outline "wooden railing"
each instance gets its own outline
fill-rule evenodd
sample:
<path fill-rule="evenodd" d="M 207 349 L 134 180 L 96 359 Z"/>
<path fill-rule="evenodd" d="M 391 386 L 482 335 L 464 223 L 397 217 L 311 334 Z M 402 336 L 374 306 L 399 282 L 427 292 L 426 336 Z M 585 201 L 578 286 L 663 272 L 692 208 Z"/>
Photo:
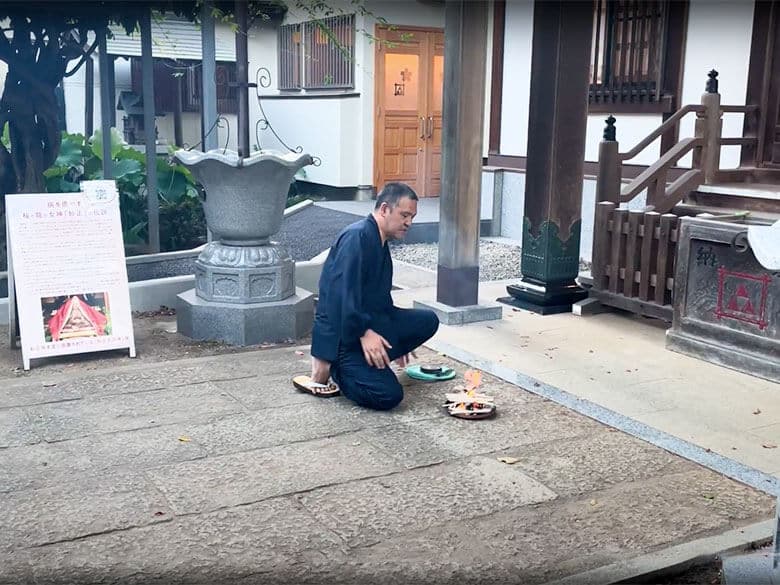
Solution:
<path fill-rule="evenodd" d="M 671 300 L 674 281 L 674 260 L 676 256 L 678 216 L 670 213 L 662 214 L 658 212 L 620 209 L 613 202 L 599 202 L 596 207 L 594 247 L 594 261 L 592 266 L 593 288 L 591 295 L 605 304 L 671 322 L 672 316 Z"/>
<path fill-rule="evenodd" d="M 722 138 L 722 117 L 724 113 L 747 113 L 756 111 L 756 106 L 721 105 L 716 72 L 712 70 L 700 104 L 684 106 L 628 152 L 620 153 L 616 138 L 615 117 L 609 116 L 599 151 L 599 172 L 597 181 L 592 264 L 593 287 L 590 294 L 603 303 L 649 316 L 671 320 L 671 296 L 673 292 L 678 214 L 670 213 L 686 197 L 700 186 L 717 182 L 720 172 L 720 148 L 725 145 L 751 146 L 757 142 L 755 137 Z M 691 112 L 696 114 L 694 136 L 681 139 L 654 163 L 626 184 L 622 185 L 622 164 L 634 158 L 665 133 L 676 128 L 682 118 Z M 682 172 L 670 184 L 669 176 L 676 163 L 689 153 L 693 154 L 691 168 Z M 634 211 L 619 208 L 621 204 L 629 203 L 646 191 L 645 209 Z"/>

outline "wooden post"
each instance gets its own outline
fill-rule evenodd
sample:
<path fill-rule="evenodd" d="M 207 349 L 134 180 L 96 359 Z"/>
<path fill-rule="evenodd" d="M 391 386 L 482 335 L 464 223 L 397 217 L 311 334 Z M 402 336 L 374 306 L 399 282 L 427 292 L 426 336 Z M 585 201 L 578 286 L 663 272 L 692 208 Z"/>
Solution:
<path fill-rule="evenodd" d="M 106 26 L 106 29 L 95 33 L 98 35 L 98 50 L 100 86 L 100 96 L 103 172 L 104 179 L 109 179 L 113 178 L 113 163 L 111 153 L 111 115 L 110 111 L 112 106 L 109 93 L 109 57 L 107 53 L 107 43 L 106 36 L 108 29 Z"/>
<path fill-rule="evenodd" d="M 704 176 L 704 184 L 710 185 L 716 182 L 719 170 L 720 152 L 720 145 L 722 130 L 721 96 L 718 91 L 717 71 L 713 70 L 708 73 L 709 78 L 706 87 L 706 92 L 702 95 L 701 102 L 705 109 L 703 121 L 703 141 L 701 159 L 701 166 Z"/>
<path fill-rule="evenodd" d="M 589 69 L 593 28 L 593 3 L 573 0 L 537 0 L 534 4 L 527 163 L 521 271 L 523 275 L 521 281 L 506 288 L 513 298 L 505 302 L 543 314 L 569 312 L 573 303 L 585 298 L 588 294 L 574 282 L 579 273 L 581 213 L 589 84 Z"/>
<path fill-rule="evenodd" d="M 216 127 L 218 116 L 216 90 L 216 68 L 214 8 L 212 0 L 205 0 L 201 9 L 202 66 L 201 132 L 202 150 L 207 151 L 217 149 L 219 145 L 218 129 Z"/>
<path fill-rule="evenodd" d="M 94 78 L 94 63 L 93 56 L 91 55 L 85 60 L 85 135 L 88 139 L 94 134 L 94 91 L 95 87 Z"/>
<path fill-rule="evenodd" d="M 142 9 L 140 17 L 141 41 L 141 49 L 145 143 L 148 231 L 148 253 L 156 253 L 160 251 L 159 225 L 159 204 L 157 184 L 156 128 L 155 115 L 154 70 L 152 47 L 152 30 L 151 9 Z"/>
<path fill-rule="evenodd" d="M 621 162 L 619 152 L 619 144 L 616 139 L 615 118 L 611 115 L 605 120 L 606 124 L 602 140 L 599 146 L 598 171 L 596 190 L 596 202 L 609 201 L 620 204 L 621 176 Z"/>
<path fill-rule="evenodd" d="M 445 60 L 442 148 L 443 152 L 439 255 L 437 275 L 437 302 L 454 307 L 476 305 L 478 301 L 480 205 L 482 157 L 482 132 L 486 65 L 488 4 L 459 0 L 445 3 Z"/>
<path fill-rule="evenodd" d="M 250 153 L 249 138 L 248 76 L 248 8 L 246 0 L 235 0 L 235 14 L 237 29 L 235 34 L 238 99 L 238 114 L 237 119 L 238 133 L 237 137 L 238 153 L 239 157 L 249 157 Z"/>

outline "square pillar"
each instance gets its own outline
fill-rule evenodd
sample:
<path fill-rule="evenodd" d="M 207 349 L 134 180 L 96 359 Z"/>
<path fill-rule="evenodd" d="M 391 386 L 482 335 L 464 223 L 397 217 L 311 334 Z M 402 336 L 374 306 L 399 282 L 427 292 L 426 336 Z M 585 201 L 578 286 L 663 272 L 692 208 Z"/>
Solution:
<path fill-rule="evenodd" d="M 479 244 L 483 125 L 484 121 L 487 37 L 489 6 L 488 2 L 458 0 L 445 3 L 445 56 L 444 63 L 442 159 L 442 192 L 440 200 L 439 255 L 437 275 L 437 303 L 415 303 L 434 310 L 444 324 L 455 324 L 501 318 L 501 306 L 494 303 L 478 305 L 479 266 Z"/>
<path fill-rule="evenodd" d="M 498 300 L 543 314 L 571 312 L 571 304 L 588 296 L 574 281 L 579 271 L 581 211 L 593 18 L 593 3 L 568 0 L 537 0 L 534 5 L 532 68 L 530 91 L 527 162 L 521 269 L 522 275 L 520 282 L 506 287 L 511 296 Z"/>

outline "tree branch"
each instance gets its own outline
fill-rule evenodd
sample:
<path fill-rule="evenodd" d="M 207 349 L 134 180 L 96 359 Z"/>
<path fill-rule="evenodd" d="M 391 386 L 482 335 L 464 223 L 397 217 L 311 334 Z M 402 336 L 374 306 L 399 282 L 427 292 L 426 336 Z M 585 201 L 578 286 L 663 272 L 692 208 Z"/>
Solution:
<path fill-rule="evenodd" d="M 89 59 L 96 49 L 98 45 L 98 41 L 97 37 L 93 43 L 82 56 L 77 65 L 72 69 L 64 73 L 63 77 L 69 77 L 75 74 L 78 70 L 83 64 L 88 57 Z"/>

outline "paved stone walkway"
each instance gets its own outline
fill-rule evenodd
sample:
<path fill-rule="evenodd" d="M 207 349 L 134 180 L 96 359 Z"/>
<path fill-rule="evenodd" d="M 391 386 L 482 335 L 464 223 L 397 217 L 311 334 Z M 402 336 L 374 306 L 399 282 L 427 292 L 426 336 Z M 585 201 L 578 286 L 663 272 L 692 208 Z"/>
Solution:
<path fill-rule="evenodd" d="M 765 495 L 489 376 L 482 387 L 498 398 L 499 416 L 489 421 L 464 421 L 447 417 L 440 407 L 444 393 L 459 381 L 430 386 L 405 379 L 407 398 L 397 410 L 383 413 L 364 411 L 342 398 L 325 400 L 294 392 L 288 380 L 308 367 L 305 349 L 287 347 L 237 354 L 107 367 L 101 370 L 38 372 L 37 376 L 1 380 L 0 408 L 0 583 L 236 584 L 311 583 L 544 583 L 771 518 L 774 501 Z M 519 459 L 514 465 L 498 461 L 501 455 Z M 445 360 L 426 350 L 421 358 Z"/>

